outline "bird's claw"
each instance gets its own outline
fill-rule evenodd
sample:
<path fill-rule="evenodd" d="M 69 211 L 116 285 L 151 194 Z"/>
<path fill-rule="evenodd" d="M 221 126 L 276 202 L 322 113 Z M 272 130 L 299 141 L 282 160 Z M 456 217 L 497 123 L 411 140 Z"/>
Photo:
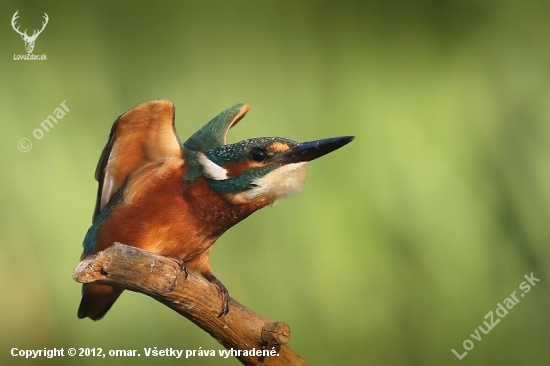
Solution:
<path fill-rule="evenodd" d="M 225 315 L 229 312 L 229 295 L 227 289 L 222 285 L 223 289 L 220 289 L 219 294 L 222 298 L 222 309 L 218 315 L 217 317 L 219 318 Z"/>
<path fill-rule="evenodd" d="M 187 279 L 189 275 L 189 271 L 185 264 L 183 260 L 177 257 L 173 256 L 168 256 L 168 258 L 169 258 L 175 262 L 185 275 L 185 279 Z"/>
<path fill-rule="evenodd" d="M 229 294 L 227 288 L 211 273 L 205 273 L 204 275 L 207 280 L 217 287 L 218 291 L 218 293 L 222 298 L 222 308 L 220 312 L 217 317 L 219 318 L 227 314 L 228 313 L 230 308 L 229 303 Z"/>

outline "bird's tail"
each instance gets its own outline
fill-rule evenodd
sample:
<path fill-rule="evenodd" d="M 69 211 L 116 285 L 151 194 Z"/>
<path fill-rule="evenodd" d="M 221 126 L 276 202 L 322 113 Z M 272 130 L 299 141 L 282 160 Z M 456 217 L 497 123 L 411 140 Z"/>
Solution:
<path fill-rule="evenodd" d="M 83 318 L 88 317 L 93 320 L 99 320 L 105 315 L 123 291 L 124 290 L 105 285 L 91 284 L 85 284 L 82 289 L 82 297 L 78 311 L 78 318 Z"/>

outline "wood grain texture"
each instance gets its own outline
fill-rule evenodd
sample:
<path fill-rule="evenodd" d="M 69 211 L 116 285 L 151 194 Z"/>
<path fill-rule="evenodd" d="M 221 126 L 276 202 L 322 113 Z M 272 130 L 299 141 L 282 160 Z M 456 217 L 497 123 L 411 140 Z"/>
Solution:
<path fill-rule="evenodd" d="M 77 265 L 72 278 L 79 283 L 94 283 L 115 286 L 150 296 L 187 318 L 208 333 L 227 349 L 240 350 L 270 350 L 275 349 L 278 356 L 236 356 L 245 365 L 309 365 L 287 345 L 290 339 L 290 329 L 286 323 L 274 322 L 255 313 L 233 299 L 230 299 L 230 312 L 225 316 L 218 318 L 221 302 L 215 287 L 200 276 L 190 271 L 188 278 L 173 260 L 131 246 L 115 243 L 106 250 L 86 258 Z"/>

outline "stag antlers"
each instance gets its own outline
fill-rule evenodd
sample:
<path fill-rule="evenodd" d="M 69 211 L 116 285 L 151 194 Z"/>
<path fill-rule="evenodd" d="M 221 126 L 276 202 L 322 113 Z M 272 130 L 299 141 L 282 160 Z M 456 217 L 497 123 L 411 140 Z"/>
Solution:
<path fill-rule="evenodd" d="M 21 35 L 22 39 L 24 40 L 27 53 L 32 53 L 36 39 L 42 31 L 43 31 L 47 24 L 49 19 L 47 14 L 44 15 L 45 22 L 42 23 L 42 29 L 38 30 L 34 30 L 32 36 L 28 36 L 26 33 L 27 29 L 23 32 L 19 31 L 19 27 L 16 28 L 16 20 L 19 16 L 18 15 L 18 9 L 13 16 L 11 23 L 13 28 L 17 33 Z"/>

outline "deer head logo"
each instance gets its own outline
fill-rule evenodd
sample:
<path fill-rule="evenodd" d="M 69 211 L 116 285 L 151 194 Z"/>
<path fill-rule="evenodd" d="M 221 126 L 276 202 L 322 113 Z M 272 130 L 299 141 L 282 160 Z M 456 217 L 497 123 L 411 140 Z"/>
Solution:
<path fill-rule="evenodd" d="M 47 24 L 49 19 L 46 12 L 44 16 L 45 22 L 42 23 L 42 29 L 38 30 L 34 30 L 33 34 L 29 37 L 26 33 L 27 29 L 23 32 L 19 31 L 19 27 L 16 28 L 16 20 L 19 16 L 18 15 L 18 11 L 16 11 L 12 18 L 11 24 L 14 30 L 19 34 L 20 34 L 25 43 L 25 47 L 28 54 L 32 53 L 36 40 L 40 33 L 43 31 Z"/>

